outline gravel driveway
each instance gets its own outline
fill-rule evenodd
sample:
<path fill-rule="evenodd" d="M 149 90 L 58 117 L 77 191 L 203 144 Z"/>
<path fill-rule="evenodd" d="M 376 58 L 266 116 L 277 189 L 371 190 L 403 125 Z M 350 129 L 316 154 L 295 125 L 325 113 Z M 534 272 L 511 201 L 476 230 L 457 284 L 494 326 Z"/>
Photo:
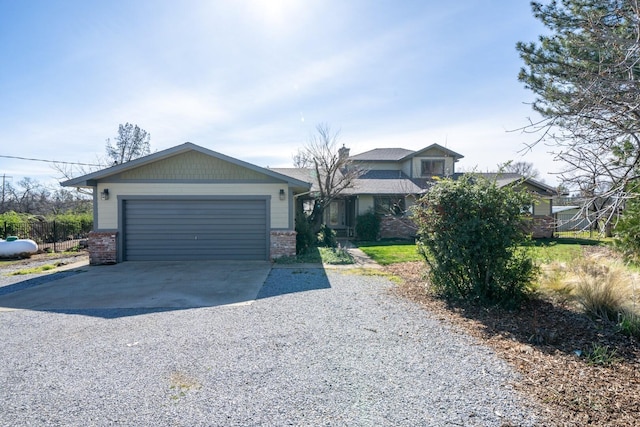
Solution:
<path fill-rule="evenodd" d="M 508 385 L 516 375 L 488 349 L 445 327 L 418 306 L 389 294 L 388 289 L 393 285 L 383 278 L 317 269 L 273 269 L 254 304 L 159 312 L 120 310 L 66 314 L 20 310 L 0 313 L 0 425 L 47 425 L 96 426 L 119 425 L 226 426 L 254 425 L 365 426 L 475 426 L 536 425 L 540 420 L 535 413 Z"/>

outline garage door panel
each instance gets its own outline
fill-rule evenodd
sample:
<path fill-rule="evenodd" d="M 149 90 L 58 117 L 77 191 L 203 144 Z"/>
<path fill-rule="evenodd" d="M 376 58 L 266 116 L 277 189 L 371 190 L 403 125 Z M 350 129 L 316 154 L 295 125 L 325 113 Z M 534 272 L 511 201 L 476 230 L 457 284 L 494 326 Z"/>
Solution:
<path fill-rule="evenodd" d="M 200 249 L 212 251 L 213 250 L 224 250 L 229 251 L 230 246 L 246 248 L 248 249 L 255 248 L 255 242 L 249 239 L 239 240 L 229 239 L 205 240 L 201 239 L 195 240 L 168 240 L 164 241 L 160 240 L 145 239 L 141 239 L 135 246 L 130 245 L 129 251 L 135 250 L 152 249 L 163 244 L 169 246 L 169 249 L 173 250 L 180 249 Z"/>
<path fill-rule="evenodd" d="M 233 221 L 229 220 L 219 221 L 212 219 L 212 220 L 199 222 L 190 225 L 190 227 L 181 226 L 177 224 L 168 224 L 162 221 L 154 221 L 134 223 L 128 223 L 130 232 L 142 233 L 155 232 L 163 229 L 165 233 L 183 234 L 187 233 L 191 235 L 199 235 L 209 233 L 227 232 L 232 233 L 238 233 L 237 227 L 247 228 L 256 231 L 264 231 L 266 224 L 257 224 L 245 221 Z M 212 221 L 216 222 L 212 224 Z"/>
<path fill-rule="evenodd" d="M 257 200 L 124 200 L 124 244 L 125 260 L 267 260 L 267 246 L 268 232 L 266 199 Z"/>
<path fill-rule="evenodd" d="M 181 213 L 172 214 L 161 212 L 150 212 L 147 214 L 142 214 L 137 216 L 131 215 L 129 219 L 133 221 L 142 221 L 155 220 L 159 219 L 162 220 L 168 217 L 178 218 L 184 221 L 187 220 L 195 220 L 193 221 L 211 219 L 234 218 L 238 217 L 238 211 L 234 214 L 205 214 L 199 215 L 190 213 L 186 214 L 179 214 Z M 241 216 L 244 218 L 258 220 L 263 220 L 260 215 L 252 214 L 250 211 Z"/>

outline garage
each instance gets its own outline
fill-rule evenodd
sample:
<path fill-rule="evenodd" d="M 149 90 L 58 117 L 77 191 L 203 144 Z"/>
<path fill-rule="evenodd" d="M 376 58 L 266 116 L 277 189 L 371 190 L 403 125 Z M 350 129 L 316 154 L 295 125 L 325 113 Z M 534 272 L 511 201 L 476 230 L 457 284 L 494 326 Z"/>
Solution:
<path fill-rule="evenodd" d="M 258 166 L 188 142 L 152 154 L 106 168 L 63 182 L 62 186 L 91 189 L 93 196 L 94 229 L 89 236 L 89 256 L 91 265 L 113 264 L 125 261 L 248 260 L 266 261 L 296 254 L 295 209 L 297 196 L 310 193 L 311 184 L 267 168 Z"/>
<path fill-rule="evenodd" d="M 122 205 L 124 210 L 124 260 L 131 261 L 204 260 L 268 260 L 268 231 L 267 200 L 239 198 L 223 199 L 191 199 L 177 198 L 168 200 L 138 199 L 124 200 Z"/>

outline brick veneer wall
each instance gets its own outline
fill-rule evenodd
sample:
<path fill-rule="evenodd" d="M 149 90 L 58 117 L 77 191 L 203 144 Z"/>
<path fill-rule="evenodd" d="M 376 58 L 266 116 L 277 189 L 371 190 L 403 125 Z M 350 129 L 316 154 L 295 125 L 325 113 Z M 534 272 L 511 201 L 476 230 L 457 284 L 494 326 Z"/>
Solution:
<path fill-rule="evenodd" d="M 380 223 L 380 238 L 397 238 L 408 239 L 415 238 L 417 232 L 417 228 L 414 222 L 410 219 L 405 217 L 383 216 Z M 542 217 L 533 217 L 530 231 L 532 234 L 533 238 L 552 238 L 554 234 L 554 222 L 553 217 L 547 216 Z"/>
<path fill-rule="evenodd" d="M 117 260 L 117 232 L 94 232 L 89 233 L 89 251 L 90 265 L 116 264 Z"/>
<path fill-rule="evenodd" d="M 553 217 L 549 216 L 542 217 L 533 217 L 532 222 L 531 230 L 533 238 L 552 238 L 554 233 L 554 222 Z"/>
<path fill-rule="evenodd" d="M 271 231 L 270 236 L 270 259 L 274 259 L 285 256 L 296 256 L 296 231 L 290 230 L 283 230 L 281 231 Z"/>
<path fill-rule="evenodd" d="M 414 222 L 410 219 L 406 217 L 382 216 L 380 223 L 380 238 L 390 238 L 411 239 L 415 237 L 417 233 L 417 228 Z"/>

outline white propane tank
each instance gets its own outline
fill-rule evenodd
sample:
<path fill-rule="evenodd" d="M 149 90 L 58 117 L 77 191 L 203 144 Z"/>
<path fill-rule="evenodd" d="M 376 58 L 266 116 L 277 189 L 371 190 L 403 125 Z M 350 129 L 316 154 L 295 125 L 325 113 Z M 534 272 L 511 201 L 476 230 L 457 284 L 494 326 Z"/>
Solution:
<path fill-rule="evenodd" d="M 5 258 L 14 257 L 22 255 L 30 255 L 38 252 L 38 244 L 32 240 L 28 239 L 19 239 L 13 236 L 8 236 L 6 240 L 0 239 L 0 257 Z"/>

